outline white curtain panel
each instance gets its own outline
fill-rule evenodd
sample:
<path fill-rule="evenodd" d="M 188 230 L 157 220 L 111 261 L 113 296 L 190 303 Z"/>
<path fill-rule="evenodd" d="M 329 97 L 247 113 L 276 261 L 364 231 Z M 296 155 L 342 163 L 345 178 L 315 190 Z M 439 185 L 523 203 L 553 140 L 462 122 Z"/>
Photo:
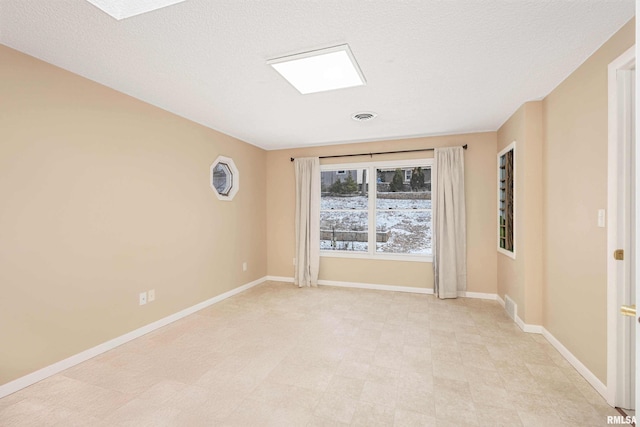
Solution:
<path fill-rule="evenodd" d="M 294 159 L 296 182 L 296 214 L 295 218 L 296 236 L 296 261 L 294 281 L 299 287 L 306 286 L 317 286 L 319 269 L 320 233 L 320 193 L 321 189 L 320 180 L 320 170 L 319 157 Z"/>
<path fill-rule="evenodd" d="M 458 292 L 466 290 L 467 273 L 466 264 L 466 220 L 464 174 L 464 152 L 462 147 L 451 147 L 434 149 L 435 167 L 435 202 L 433 207 L 434 265 L 434 292 L 440 299 L 451 298 L 457 298 Z"/>

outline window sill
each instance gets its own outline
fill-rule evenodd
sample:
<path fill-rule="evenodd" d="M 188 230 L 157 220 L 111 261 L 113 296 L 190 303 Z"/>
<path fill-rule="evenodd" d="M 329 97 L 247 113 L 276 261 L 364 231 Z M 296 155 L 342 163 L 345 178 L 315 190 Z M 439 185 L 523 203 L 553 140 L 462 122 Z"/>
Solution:
<path fill-rule="evenodd" d="M 433 255 L 415 255 L 397 254 L 399 255 L 391 254 L 379 254 L 373 255 L 361 252 L 357 253 L 341 251 L 320 251 L 320 256 L 324 258 L 341 258 L 364 259 L 370 260 L 391 261 L 414 262 L 433 263 Z"/>
<path fill-rule="evenodd" d="M 515 252 L 511 252 L 499 247 L 497 248 L 498 252 L 506 256 L 515 260 L 516 258 L 516 256 Z"/>

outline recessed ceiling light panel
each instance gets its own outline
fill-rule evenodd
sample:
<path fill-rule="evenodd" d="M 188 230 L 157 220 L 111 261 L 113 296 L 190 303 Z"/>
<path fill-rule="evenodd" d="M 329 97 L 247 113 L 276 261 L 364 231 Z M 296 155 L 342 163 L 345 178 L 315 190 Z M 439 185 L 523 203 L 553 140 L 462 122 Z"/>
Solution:
<path fill-rule="evenodd" d="M 366 81 L 348 45 L 344 45 L 273 59 L 266 62 L 268 63 L 302 94 L 307 94 L 357 86 L 365 85 Z"/>
<path fill-rule="evenodd" d="M 155 10 L 185 1 L 186 0 L 86 0 L 117 20 L 128 18 L 137 15 Z"/>

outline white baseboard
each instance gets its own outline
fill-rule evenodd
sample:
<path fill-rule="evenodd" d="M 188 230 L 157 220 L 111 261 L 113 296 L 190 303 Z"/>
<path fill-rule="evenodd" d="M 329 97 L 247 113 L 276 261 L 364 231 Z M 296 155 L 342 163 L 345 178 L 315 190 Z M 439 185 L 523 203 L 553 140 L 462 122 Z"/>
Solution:
<path fill-rule="evenodd" d="M 323 286 L 334 286 L 344 288 L 373 289 L 373 290 L 382 291 L 409 292 L 419 294 L 433 294 L 433 289 L 421 288 L 414 288 L 410 286 L 377 285 L 372 283 L 348 282 L 341 282 L 333 280 L 318 280 L 318 285 Z M 275 276 L 267 276 L 266 280 L 272 280 L 276 282 L 280 282 L 293 283 L 293 277 Z"/>
<path fill-rule="evenodd" d="M 390 285 L 364 283 L 360 282 L 351 282 L 327 280 L 319 280 L 317 284 L 324 286 L 329 286 L 353 288 L 376 290 L 401 292 L 425 294 L 434 294 L 433 289 Z M 496 300 L 497 296 L 496 294 L 472 292 L 458 292 L 459 297 L 483 299 L 492 300 Z M 290 277 L 278 276 L 266 276 L 266 280 L 278 281 L 282 282 L 293 283 L 294 279 Z"/>
<path fill-rule="evenodd" d="M 547 330 L 543 327 L 540 327 L 542 335 L 546 338 L 549 343 L 555 347 L 558 351 L 590 384 L 606 401 L 607 398 L 607 387 L 581 362 L 558 340 Z"/>
<path fill-rule="evenodd" d="M 579 373 L 606 399 L 607 397 L 607 387 L 583 364 L 547 330 L 541 325 L 526 324 L 520 317 L 516 315 L 515 322 L 524 332 L 542 334 Z M 433 289 L 394 286 L 388 285 L 381 285 L 362 283 L 320 280 L 318 285 L 358 288 L 391 291 L 420 293 L 425 294 L 433 294 Z M 502 307 L 506 306 L 504 300 L 496 294 L 471 292 L 458 292 L 459 297 L 488 299 L 497 301 Z M 293 283 L 293 278 L 288 277 L 268 276 L 265 278 L 269 280 Z"/>
<path fill-rule="evenodd" d="M 527 324 L 519 317 L 518 312 L 518 307 L 514 300 L 514 312 L 515 316 L 514 321 L 519 328 L 524 332 L 529 333 L 533 333 L 542 334 L 543 327 L 540 325 Z M 496 293 L 495 299 L 502 307 L 506 309 L 506 304 L 505 300 L 506 299 L 513 300 L 510 298 L 506 298 L 509 296 L 505 294 L 505 298 L 504 300 Z"/>
<path fill-rule="evenodd" d="M 533 333 L 542 334 L 544 328 L 540 325 L 526 324 L 520 317 L 516 315 L 515 323 L 525 332 L 529 333 Z"/>
<path fill-rule="evenodd" d="M 290 283 L 294 283 L 294 278 L 290 277 L 280 276 L 266 276 L 265 279 L 267 281 L 274 281 Z"/>
<path fill-rule="evenodd" d="M 39 370 L 0 386 L 0 398 L 4 397 L 26 387 L 85 361 L 187 316 L 266 281 L 275 281 L 293 283 L 293 277 L 266 276 L 185 309 L 159 320 L 96 346 Z M 526 324 L 516 315 L 516 323 L 524 332 L 542 334 L 579 373 L 606 399 L 607 395 L 607 387 L 559 341 L 548 331 L 543 326 Z M 319 280 L 319 285 L 330 286 L 428 294 L 434 294 L 432 289 L 349 282 Z M 496 294 L 469 292 L 459 292 L 460 297 L 494 300 L 504 307 L 504 300 Z"/>
<path fill-rule="evenodd" d="M 425 294 L 433 294 L 433 290 L 425 288 L 408 287 L 389 285 L 374 284 L 355 282 L 334 281 L 328 280 L 319 280 L 317 285 L 326 286 L 342 287 L 389 291 Z M 294 279 L 290 277 L 278 276 L 266 276 L 266 280 L 290 283 L 294 283 Z"/>
<path fill-rule="evenodd" d="M 457 293 L 459 297 L 490 300 L 497 300 L 498 297 L 497 294 L 484 293 L 474 292 L 461 291 Z"/>
<path fill-rule="evenodd" d="M 352 288 L 368 289 L 373 290 L 389 291 L 413 293 L 424 294 L 433 294 L 433 290 L 426 288 L 409 287 L 389 285 L 374 284 L 354 282 L 333 281 L 327 280 L 319 280 L 317 284 L 324 286 L 328 286 Z"/>
<path fill-rule="evenodd" d="M 607 387 L 558 340 L 547 330 L 541 325 L 526 324 L 516 313 L 515 322 L 524 332 L 542 334 L 547 340 L 589 383 L 606 401 L 607 399 Z M 496 299 L 504 308 L 505 304 L 504 301 L 499 295 L 496 295 Z"/>
<path fill-rule="evenodd" d="M 263 277 L 185 309 L 137 329 L 103 343 L 74 355 L 0 386 L 0 398 L 4 397 L 81 363 L 132 340 L 137 338 L 185 317 L 205 308 L 264 282 L 267 278 Z"/>

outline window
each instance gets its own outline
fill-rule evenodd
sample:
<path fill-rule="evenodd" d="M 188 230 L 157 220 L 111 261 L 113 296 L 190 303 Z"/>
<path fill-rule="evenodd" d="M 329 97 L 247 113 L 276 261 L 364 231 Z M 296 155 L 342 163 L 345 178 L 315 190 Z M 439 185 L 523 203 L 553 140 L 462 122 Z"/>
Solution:
<path fill-rule="evenodd" d="M 368 252 L 368 195 L 367 188 L 368 180 L 366 168 L 355 168 L 348 170 L 321 170 L 321 198 L 320 231 L 320 250 L 326 250 Z"/>
<path fill-rule="evenodd" d="M 220 200 L 232 200 L 239 188 L 239 173 L 232 159 L 220 155 L 212 164 L 210 168 L 210 185 Z"/>
<path fill-rule="evenodd" d="M 515 141 L 498 154 L 498 251 L 515 259 Z"/>
<path fill-rule="evenodd" d="M 432 253 L 431 244 L 431 159 L 353 164 L 335 166 L 321 165 L 320 249 L 323 256 L 340 256 L 430 261 Z"/>
<path fill-rule="evenodd" d="M 212 183 L 214 187 L 219 194 L 224 196 L 228 196 L 230 191 L 232 187 L 233 179 L 233 175 L 227 163 L 218 163 L 213 169 L 212 176 Z"/>

